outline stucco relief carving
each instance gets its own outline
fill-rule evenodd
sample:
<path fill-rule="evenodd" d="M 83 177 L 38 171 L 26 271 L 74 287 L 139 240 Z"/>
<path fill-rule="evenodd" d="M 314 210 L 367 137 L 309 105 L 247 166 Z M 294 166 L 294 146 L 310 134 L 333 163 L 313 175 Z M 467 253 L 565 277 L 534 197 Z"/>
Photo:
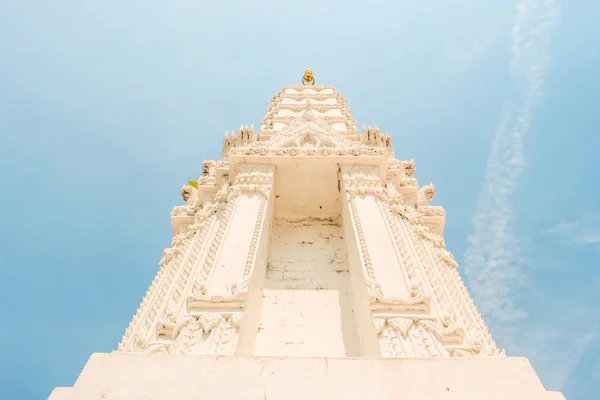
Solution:
<path fill-rule="evenodd" d="M 385 185 L 385 195 L 391 203 L 401 203 L 404 201 L 404 197 L 397 189 L 395 185 L 391 179 L 388 179 Z"/>
<path fill-rule="evenodd" d="M 239 333 L 240 324 L 242 313 L 227 314 L 211 313 L 207 313 L 202 315 L 193 317 L 185 317 L 174 332 L 174 338 L 172 348 L 172 354 L 197 355 L 234 355 Z"/>
<path fill-rule="evenodd" d="M 411 177 L 416 171 L 415 163 L 414 160 L 410 160 L 406 161 L 402 161 L 402 165 L 405 172 L 405 174 L 407 177 Z"/>
<path fill-rule="evenodd" d="M 439 258 L 447 264 L 452 267 L 458 267 L 458 265 L 454 258 L 453 254 L 447 250 L 442 248 L 439 248 L 435 250 Z"/>
<path fill-rule="evenodd" d="M 224 203 L 227 201 L 229 193 L 230 188 L 230 184 L 229 175 L 224 175 L 220 177 L 219 188 L 216 193 L 213 200 L 216 203 Z"/>
<path fill-rule="evenodd" d="M 436 194 L 434 185 L 431 182 L 429 185 L 425 185 L 419 190 L 418 203 L 419 206 L 428 206 L 429 201 L 433 200 Z"/>
<path fill-rule="evenodd" d="M 465 337 L 462 329 L 456 326 L 455 319 L 447 316 L 442 319 L 434 319 L 428 316 L 375 316 L 373 320 L 378 337 L 382 356 L 388 358 L 427 358 L 450 357 L 495 356 L 504 356 L 504 352 L 499 352 L 493 345 L 477 341 L 467 345 L 464 341 Z"/>
<path fill-rule="evenodd" d="M 414 264 L 419 266 L 431 286 L 435 300 L 445 314 L 456 308 L 459 312 L 457 316 L 445 321 L 446 329 L 453 329 L 461 334 L 455 333 L 456 341 L 461 345 L 447 348 L 453 357 L 462 354 L 476 355 L 482 351 L 489 355 L 501 355 L 476 309 L 460 277 L 456 271 L 457 264 L 450 252 L 445 249 L 445 244 L 442 237 L 431 233 L 423 224 L 419 208 L 411 205 L 399 204 L 389 201 L 385 196 L 381 196 L 382 204 L 390 213 L 386 214 L 402 258 L 409 261 L 405 263 L 411 279 L 415 277 Z M 401 226 L 405 226 L 408 242 L 414 247 L 414 251 L 417 257 L 416 264 L 412 262 L 411 252 L 406 250 Z M 469 332 L 468 336 L 464 335 L 463 327 Z M 485 350 L 473 350 L 480 347 Z M 449 334 L 445 337 L 453 337 Z"/>
<path fill-rule="evenodd" d="M 379 169 L 374 166 L 365 166 L 356 165 L 341 167 L 341 177 L 348 201 L 350 210 L 350 215 L 355 228 L 363 261 L 364 275 L 370 297 L 371 307 L 373 311 L 387 310 L 429 312 L 429 298 L 421 290 L 420 282 L 416 279 L 411 282 L 409 299 L 392 298 L 385 295 L 375 275 L 364 233 L 361 220 L 356 203 L 355 196 L 372 195 L 379 197 L 385 192 L 394 192 L 393 184 L 388 182 L 385 189 L 378 175 Z M 400 199 L 400 194 L 395 192 Z"/>
<path fill-rule="evenodd" d="M 445 241 L 442 237 L 434 233 L 424 225 L 420 208 L 416 208 L 411 205 L 401 204 L 397 204 L 397 201 L 391 201 L 386 198 L 382 198 L 383 201 L 390 203 L 390 210 L 410 222 L 413 228 L 421 238 L 428 240 L 437 249 L 436 254 L 445 262 L 452 267 L 456 267 L 457 265 L 452 254 L 445 249 Z"/>
<path fill-rule="evenodd" d="M 236 147 L 243 147 L 257 140 L 257 136 L 254 132 L 254 125 L 246 126 L 241 125 L 236 134 L 235 130 L 232 130 L 230 135 L 227 130 L 224 135 L 223 139 L 222 158 L 225 159 L 228 154 L 230 149 Z"/>
<path fill-rule="evenodd" d="M 374 318 L 374 322 L 379 338 L 380 349 L 383 357 L 388 358 L 428 358 L 449 357 L 449 353 L 444 347 L 440 339 L 441 333 L 438 326 L 432 321 L 424 319 L 414 319 L 402 317 L 396 317 L 392 318 Z"/>
<path fill-rule="evenodd" d="M 137 342 L 137 351 L 140 352 L 152 354 L 171 354 L 171 345 L 166 343 L 154 343 L 148 344 L 145 339 L 142 339 Z"/>
<path fill-rule="evenodd" d="M 308 107 L 301 117 L 297 117 L 291 121 L 289 125 L 278 134 L 274 136 L 264 143 L 258 142 L 253 147 L 286 148 L 318 147 L 341 148 L 362 148 L 361 144 L 355 141 L 351 141 L 341 134 L 336 132 L 323 118 L 317 118 L 313 111 Z M 310 101 L 306 104 L 310 107 Z"/>
<path fill-rule="evenodd" d="M 118 346 L 118 351 L 132 351 L 131 348 L 137 348 L 137 341 L 148 333 L 159 312 L 160 306 L 164 301 L 167 288 L 170 284 L 184 257 L 192 243 L 194 236 L 185 231 L 173 237 L 172 242 L 172 247 L 165 250 L 159 263 L 160 267 L 142 301 L 135 313 Z"/>
<path fill-rule="evenodd" d="M 242 192 L 253 192 L 262 194 L 262 195 L 267 198 L 272 188 L 275 170 L 275 165 L 243 164 L 238 166 L 238 172 L 235 178 L 235 184 Z"/>
<path fill-rule="evenodd" d="M 418 182 L 417 179 L 410 177 L 404 177 L 402 178 L 401 178 L 399 183 L 401 187 L 413 187 L 418 186 Z"/>
<path fill-rule="evenodd" d="M 305 104 L 305 108 L 301 116 L 290 117 L 270 116 L 263 121 L 263 126 L 272 128 L 273 120 L 289 122 L 284 129 L 274 134 L 266 141 L 253 142 L 244 147 L 230 148 L 230 154 L 287 155 L 293 156 L 300 155 L 319 155 L 323 156 L 336 155 L 386 155 L 390 152 L 384 146 L 383 148 L 366 145 L 358 141 L 350 140 L 347 136 L 335 130 L 330 123 L 346 121 L 347 117 L 335 117 L 320 115 L 316 115 L 310 97 Z M 383 136 L 383 144 L 391 146 L 391 140 Z"/>
<path fill-rule="evenodd" d="M 191 292 L 194 296 L 199 296 L 206 295 L 207 283 L 208 278 L 216 260 L 218 250 L 230 220 L 231 214 L 236 204 L 236 200 L 240 194 L 240 190 L 234 185 L 228 192 L 227 202 L 220 215 L 219 216 L 218 225 L 213 233 L 212 240 L 203 263 L 194 277 L 194 283 Z"/>
<path fill-rule="evenodd" d="M 360 251 L 362 258 L 364 277 L 371 303 L 376 302 L 378 298 L 383 298 L 384 296 L 380 285 L 376 278 L 369 253 L 358 212 L 354 199 L 349 199 L 350 212 L 352 221 L 354 225 L 354 228 L 358 237 Z"/>
<path fill-rule="evenodd" d="M 375 312 L 388 310 L 389 311 L 408 311 L 430 313 L 430 298 L 423 293 L 419 284 L 411 285 L 410 296 L 408 299 L 398 299 L 386 297 L 381 294 L 376 292 L 371 304 L 371 310 Z"/>
<path fill-rule="evenodd" d="M 157 327 L 157 335 L 154 342 L 149 343 L 144 339 L 135 338 L 131 345 L 126 351 L 159 354 L 209 355 L 234 355 L 238 337 L 242 313 L 204 313 L 200 315 L 185 315 L 176 322 L 170 321 Z"/>
<path fill-rule="evenodd" d="M 193 200 L 193 196 L 197 196 L 197 189 L 191 186 L 187 185 L 183 185 L 180 191 L 182 198 L 185 202 L 189 204 L 190 200 Z"/>
<path fill-rule="evenodd" d="M 182 206 L 177 206 L 172 209 L 171 215 L 194 215 L 198 211 L 201 206 L 200 199 L 199 200 L 198 190 L 191 186 L 187 185 L 183 185 L 180 191 L 183 200 L 185 201 L 186 205 Z"/>
<path fill-rule="evenodd" d="M 446 213 L 444 208 L 440 206 L 420 206 L 418 209 L 419 213 L 423 216 L 430 217 L 445 217 Z"/>
<path fill-rule="evenodd" d="M 486 348 L 492 349 L 487 353 L 491 355 L 501 355 L 496 346 L 475 307 L 456 269 L 457 265 L 451 253 L 445 249 L 443 239 L 426 234 L 427 230 L 420 227 L 423 221 L 408 213 L 397 213 L 409 223 L 403 225 L 408 229 L 407 233 L 418 257 L 418 264 L 423 268 L 428 280 L 432 286 L 437 302 L 445 312 L 450 312 L 453 308 L 457 309 L 460 319 L 459 323 L 468 331 L 468 343 L 485 343 Z M 470 349 L 468 354 L 475 354 Z M 447 291 L 451 297 L 447 297 Z"/>
<path fill-rule="evenodd" d="M 356 165 L 354 166 L 344 166 L 341 170 L 341 178 L 343 181 L 345 191 L 349 199 L 356 195 L 377 194 L 381 194 L 386 190 L 378 174 L 379 170 L 377 166 L 366 166 Z"/>
<path fill-rule="evenodd" d="M 424 290 L 421 275 L 417 270 L 414 258 L 410 253 L 407 246 L 406 239 L 402 234 L 398 226 L 398 222 L 392 213 L 390 208 L 391 204 L 398 204 L 397 202 L 393 202 L 382 200 L 379 204 L 383 212 L 391 231 L 393 242 L 396 249 L 397 253 L 405 266 L 409 284 L 411 287 L 413 292 L 418 291 L 423 292 Z"/>
<path fill-rule="evenodd" d="M 202 164 L 202 173 L 198 181 L 199 185 L 211 184 L 215 184 L 215 178 L 217 165 L 217 161 L 213 160 L 204 160 Z"/>
<path fill-rule="evenodd" d="M 253 273 L 253 269 L 256 262 L 257 247 L 259 243 L 260 235 L 263 227 L 267 204 L 267 198 L 262 198 L 259 210 L 253 231 L 250 245 L 243 272 L 238 285 L 238 283 L 234 283 L 236 290 L 245 295 L 247 293 L 250 281 Z"/>
<path fill-rule="evenodd" d="M 382 134 L 378 127 L 367 127 L 363 126 L 363 131 L 361 135 L 361 139 L 362 143 L 369 146 L 389 148 L 393 153 L 392 141 L 391 137 L 386 133 Z"/>

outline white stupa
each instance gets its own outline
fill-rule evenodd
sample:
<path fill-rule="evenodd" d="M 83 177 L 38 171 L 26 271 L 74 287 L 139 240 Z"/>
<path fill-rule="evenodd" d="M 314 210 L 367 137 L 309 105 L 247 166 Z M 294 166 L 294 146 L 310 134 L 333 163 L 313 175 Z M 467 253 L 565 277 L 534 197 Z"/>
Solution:
<path fill-rule="evenodd" d="M 329 85 L 316 85 L 309 69 L 303 78 L 303 85 L 286 85 L 272 100 L 259 132 L 247 126 L 224 136 L 222 160 L 204 162 L 201 178 L 181 190 L 186 205 L 174 207 L 171 217 L 174 236 L 171 248 L 165 250 L 156 276 L 115 352 L 92 355 L 73 388 L 55 388 L 50 400 L 190 400 L 219 399 L 252 400 L 333 399 L 564 400 L 562 394 L 545 390 L 526 358 L 506 357 L 496 346 L 463 283 L 452 255 L 446 248 L 443 237 L 445 210 L 430 204 L 436 194 L 433 185 L 417 186 L 414 161 L 397 160 L 389 136 L 373 126 L 359 132 L 344 99 Z"/>

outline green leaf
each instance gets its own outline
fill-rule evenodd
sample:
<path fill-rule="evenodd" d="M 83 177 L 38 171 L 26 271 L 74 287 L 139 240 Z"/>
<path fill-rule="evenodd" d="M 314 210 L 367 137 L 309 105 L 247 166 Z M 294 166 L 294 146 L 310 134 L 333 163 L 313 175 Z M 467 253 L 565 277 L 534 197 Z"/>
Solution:
<path fill-rule="evenodd" d="M 188 180 L 188 185 L 193 187 L 197 189 L 198 189 L 198 182 L 196 181 Z"/>

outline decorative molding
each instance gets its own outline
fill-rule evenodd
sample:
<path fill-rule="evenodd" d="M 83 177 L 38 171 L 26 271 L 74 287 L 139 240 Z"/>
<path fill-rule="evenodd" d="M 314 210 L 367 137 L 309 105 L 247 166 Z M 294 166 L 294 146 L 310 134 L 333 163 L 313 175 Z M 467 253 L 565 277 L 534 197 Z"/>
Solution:
<path fill-rule="evenodd" d="M 208 251 L 203 265 L 198 272 L 192 288 L 192 294 L 195 296 L 199 296 L 206 295 L 208 277 L 209 277 L 215 263 L 218 250 L 219 249 L 227 227 L 229 223 L 232 212 L 237 202 L 237 200 L 241 192 L 237 186 L 233 186 L 227 193 L 223 193 L 223 197 L 226 197 L 225 206 L 222 213 L 219 217 L 218 226 L 214 233 L 213 239 Z"/>
<path fill-rule="evenodd" d="M 351 140 L 346 135 L 335 130 L 327 121 L 340 120 L 339 122 L 345 121 L 345 117 L 317 117 L 311 108 L 311 100 L 307 99 L 302 117 L 278 117 L 274 120 L 291 121 L 284 129 L 274 134 L 266 141 L 258 141 L 250 143 L 246 146 L 231 148 L 229 154 L 238 155 L 285 155 L 289 156 L 308 155 L 333 156 L 388 155 L 389 151 L 385 148 L 367 146 L 355 140 Z M 274 121 L 270 118 L 265 129 L 269 127 Z"/>
<path fill-rule="evenodd" d="M 381 353 L 384 358 L 430 358 L 449 357 L 449 353 L 445 348 L 441 340 L 442 333 L 437 325 L 431 320 L 415 318 L 394 317 L 385 319 L 375 317 L 374 322 L 379 338 Z"/>
<path fill-rule="evenodd" d="M 189 316 L 183 319 L 182 324 L 177 327 L 178 332 L 174 334 L 172 350 L 173 354 L 194 355 L 234 355 L 239 333 L 240 324 L 242 313 L 238 312 L 233 314 L 217 313 L 207 313 L 197 316 Z"/>
<path fill-rule="evenodd" d="M 378 200 L 378 204 L 382 212 L 384 219 L 389 227 L 393 245 L 397 255 L 406 271 L 406 277 L 413 293 L 418 292 L 420 293 L 424 291 L 423 284 L 423 275 L 419 272 L 415 266 L 414 257 L 408 251 L 406 243 L 407 242 L 406 238 L 402 235 L 398 226 L 397 218 L 394 217 L 390 208 L 390 202 L 380 198 Z M 394 199 L 395 202 L 401 201 L 397 196 Z M 427 297 L 428 301 L 429 306 L 429 297 Z"/>
<path fill-rule="evenodd" d="M 423 294 L 418 285 L 411 286 L 410 299 L 399 299 L 386 297 L 375 275 L 369 252 L 356 203 L 355 196 L 374 195 L 376 199 L 386 190 L 383 186 L 381 180 L 378 176 L 378 168 L 373 166 L 343 166 L 340 171 L 344 190 L 346 192 L 350 215 L 358 240 L 360 253 L 362 257 L 364 277 L 367 285 L 370 298 L 371 308 L 374 312 L 384 310 L 399 311 L 429 312 L 429 298 Z"/>
<path fill-rule="evenodd" d="M 418 193 L 418 205 L 421 206 L 428 206 L 429 202 L 433 200 L 436 194 L 434 185 L 431 183 L 428 185 L 426 185 L 421 188 Z"/>
<path fill-rule="evenodd" d="M 382 356 L 386 358 L 429 358 L 452 357 L 487 356 L 505 355 L 480 342 L 476 342 L 470 345 L 464 344 L 464 331 L 456 326 L 453 318 L 434 319 L 427 315 L 414 316 L 404 315 L 376 315 L 373 320 L 379 340 Z"/>
<path fill-rule="evenodd" d="M 253 231 L 250 245 L 243 273 L 240 279 L 239 286 L 237 289 L 244 293 L 247 292 L 252 275 L 253 268 L 256 263 L 256 258 L 257 248 L 259 244 L 260 234 L 264 225 L 264 221 L 267 204 L 267 197 L 262 197 L 255 225 Z"/>
<path fill-rule="evenodd" d="M 382 194 L 385 190 L 383 183 L 378 174 L 379 170 L 377 166 L 367 166 L 355 165 L 353 166 L 343 166 L 341 169 L 341 178 L 344 185 L 344 189 L 349 200 L 353 199 L 356 196 L 370 194 Z"/>
<path fill-rule="evenodd" d="M 427 217 L 445 217 L 446 213 L 444 208 L 440 206 L 418 206 L 418 211 L 422 216 Z"/>
<path fill-rule="evenodd" d="M 437 297 L 438 302 L 446 313 L 452 313 L 456 310 L 462 321 L 468 333 L 470 343 L 482 343 L 481 348 L 488 355 L 501 355 L 473 303 L 456 269 L 457 265 L 452 254 L 445 249 L 445 244 L 442 238 L 430 232 L 424 227 L 421 219 L 416 211 L 412 211 L 412 207 L 403 205 L 403 207 L 391 207 L 397 214 L 408 222 L 407 227 L 409 236 L 419 258 L 419 263 L 427 273 L 427 280 L 433 284 L 433 290 Z M 451 303 L 446 296 L 447 290 L 452 298 Z M 440 282 L 444 283 L 443 287 Z"/>
<path fill-rule="evenodd" d="M 418 182 L 415 178 L 407 177 L 401 177 L 399 181 L 399 186 L 402 187 L 414 187 L 418 186 Z"/>
<path fill-rule="evenodd" d="M 275 170 L 275 165 L 245 164 L 240 164 L 238 167 L 238 172 L 235 178 L 235 185 L 243 192 L 259 193 L 263 195 L 263 197 L 268 197 L 273 185 Z"/>
<path fill-rule="evenodd" d="M 368 293 L 371 303 L 377 302 L 377 298 L 384 298 L 384 296 L 380 285 L 377 281 L 371 261 L 365 239 L 365 236 L 359 216 L 354 198 L 348 199 L 350 211 L 350 215 L 359 243 L 359 252 L 362 258 L 363 273 Z"/>
<path fill-rule="evenodd" d="M 429 297 L 424 295 L 418 287 L 413 287 L 410 292 L 410 298 L 406 300 L 389 298 L 381 296 L 376 296 L 374 300 L 371 304 L 371 310 L 374 312 L 388 311 L 401 312 L 405 311 L 424 313 L 430 313 L 430 301 Z"/>
<path fill-rule="evenodd" d="M 176 321 L 169 322 L 157 327 L 157 338 L 155 342 L 148 344 L 146 340 L 136 338 L 132 346 L 131 352 L 158 354 L 208 355 L 234 355 L 239 334 L 240 324 L 243 313 L 239 312 L 207 312 L 196 315 L 189 314 Z"/>
<path fill-rule="evenodd" d="M 162 300 L 159 296 L 160 289 L 169 283 L 167 275 L 171 274 L 177 269 L 185 255 L 193 239 L 186 230 L 172 238 L 172 248 L 164 251 L 160 263 L 159 261 L 160 268 L 153 280 L 140 305 L 137 309 L 117 348 L 118 351 L 131 351 L 140 336 L 145 336 L 150 328 L 153 320 L 156 316 L 158 305 Z M 138 333 L 141 329 L 142 334 Z"/>
<path fill-rule="evenodd" d="M 240 309 L 245 308 L 245 303 L 247 292 L 242 292 L 238 291 L 236 285 L 231 288 L 232 293 L 228 295 L 224 294 L 221 294 L 209 296 L 202 294 L 192 294 L 187 298 L 186 307 L 188 313 L 193 314 L 195 309 L 205 312 L 207 309 L 214 308 L 224 309 L 222 308 Z"/>
<path fill-rule="evenodd" d="M 272 148 L 265 146 L 260 147 L 256 147 L 236 148 L 231 150 L 229 154 L 236 155 L 287 156 L 341 156 L 387 156 L 387 150 L 380 148 L 317 148 L 305 147 L 277 148 Z M 277 137 L 276 135 L 271 137 Z"/>

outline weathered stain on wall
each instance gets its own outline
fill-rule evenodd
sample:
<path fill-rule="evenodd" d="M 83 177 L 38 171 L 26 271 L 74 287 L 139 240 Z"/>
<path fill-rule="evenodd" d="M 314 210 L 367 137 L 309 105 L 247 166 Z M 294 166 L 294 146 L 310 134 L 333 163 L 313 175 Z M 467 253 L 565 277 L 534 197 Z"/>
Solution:
<path fill-rule="evenodd" d="M 359 355 L 351 289 L 342 228 L 338 220 L 307 218 L 295 221 L 279 220 L 274 221 L 270 250 L 267 267 L 261 316 L 255 354 L 263 356 L 299 356 L 303 355 L 341 357 Z"/>

